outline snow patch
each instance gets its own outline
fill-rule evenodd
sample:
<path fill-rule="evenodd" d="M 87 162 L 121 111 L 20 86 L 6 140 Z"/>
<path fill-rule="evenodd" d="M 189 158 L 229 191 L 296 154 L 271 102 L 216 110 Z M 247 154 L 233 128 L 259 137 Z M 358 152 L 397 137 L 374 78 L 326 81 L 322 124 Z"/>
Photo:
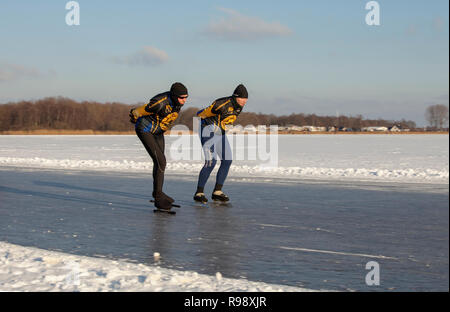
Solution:
<path fill-rule="evenodd" d="M 245 165 L 233 165 L 230 170 L 234 177 L 252 177 L 252 179 L 259 177 L 263 182 L 266 177 L 301 179 L 309 178 L 326 179 L 354 179 L 385 180 L 403 182 L 412 182 L 449 183 L 449 170 L 441 170 L 421 168 L 394 169 L 372 168 L 337 168 L 315 167 L 284 167 L 280 166 L 276 167 L 268 167 L 257 165 L 253 166 Z M 140 172 L 145 171 L 150 173 L 153 167 L 153 162 L 138 162 L 126 160 L 119 161 L 109 160 L 86 160 L 64 159 L 53 159 L 36 157 L 30 158 L 6 157 L 0 157 L 0 166 L 8 166 L 34 168 L 62 169 L 67 170 L 92 170 L 107 171 Z M 181 174 L 198 174 L 204 164 L 185 162 L 172 162 L 167 164 L 166 169 L 166 173 Z"/>
<path fill-rule="evenodd" d="M 118 291 L 123 292 L 148 291 L 181 292 L 201 292 L 208 291 L 226 292 L 255 291 L 278 292 L 291 292 L 314 291 L 309 289 L 258 282 L 253 282 L 243 279 L 234 279 L 226 278 L 218 271 L 214 277 L 190 271 L 180 271 L 153 266 L 130 263 L 123 261 L 96 258 L 72 255 L 59 252 L 45 250 L 32 247 L 24 247 L 0 241 L 0 291 L 83 291 L 87 292 Z"/>

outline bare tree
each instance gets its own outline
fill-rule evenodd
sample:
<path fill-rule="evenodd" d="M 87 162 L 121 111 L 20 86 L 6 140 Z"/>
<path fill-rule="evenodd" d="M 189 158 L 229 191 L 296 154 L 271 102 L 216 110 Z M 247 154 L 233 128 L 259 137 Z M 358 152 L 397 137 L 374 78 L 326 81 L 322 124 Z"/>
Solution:
<path fill-rule="evenodd" d="M 434 105 L 432 105 L 427 108 L 426 111 L 425 115 L 426 119 L 431 127 L 437 128 L 442 130 L 447 123 L 449 119 L 448 113 L 448 109 L 446 105 L 438 104 Z"/>

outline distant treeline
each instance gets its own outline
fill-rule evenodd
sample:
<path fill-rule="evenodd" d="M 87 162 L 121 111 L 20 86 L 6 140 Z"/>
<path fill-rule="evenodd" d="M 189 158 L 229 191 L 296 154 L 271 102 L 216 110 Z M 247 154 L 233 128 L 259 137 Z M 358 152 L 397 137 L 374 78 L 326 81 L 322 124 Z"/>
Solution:
<path fill-rule="evenodd" d="M 59 97 L 52 97 L 34 101 L 24 101 L 2 104 L 0 106 L 0 131 L 24 131 L 44 129 L 73 130 L 120 131 L 133 131 L 133 126 L 129 121 L 128 115 L 131 108 L 143 104 L 130 105 L 119 103 L 78 102 L 67 98 Z M 235 123 L 243 126 L 250 125 L 274 125 L 285 126 L 292 125 L 326 127 L 341 127 L 357 129 L 373 126 L 389 126 L 398 125 L 404 128 L 416 129 L 416 122 L 403 120 L 398 121 L 378 119 L 374 120 L 364 119 L 361 115 L 353 116 L 318 116 L 314 114 L 305 114 L 299 113 L 286 116 L 278 116 L 271 114 L 266 114 L 247 112 L 242 112 Z M 187 106 L 181 113 L 175 124 L 184 124 L 192 130 L 192 120 L 199 108 Z"/>

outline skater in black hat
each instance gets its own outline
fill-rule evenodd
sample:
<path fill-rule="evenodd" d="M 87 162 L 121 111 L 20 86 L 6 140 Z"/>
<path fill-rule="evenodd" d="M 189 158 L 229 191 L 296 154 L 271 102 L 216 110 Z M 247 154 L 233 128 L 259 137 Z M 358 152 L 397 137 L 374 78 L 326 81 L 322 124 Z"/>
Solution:
<path fill-rule="evenodd" d="M 197 189 L 194 196 L 194 201 L 204 202 L 208 201 L 204 193 L 204 188 L 211 173 L 217 162 L 217 158 L 221 158 L 221 163 L 217 174 L 215 187 L 211 199 L 224 202 L 229 201 L 229 197 L 221 190 L 228 174 L 232 161 L 231 149 L 225 134 L 226 126 L 234 123 L 237 117 L 241 112 L 248 99 L 248 93 L 246 87 L 240 83 L 231 96 L 218 99 L 206 108 L 197 112 L 197 116 L 201 118 L 200 136 L 205 158 L 205 163 L 199 174 Z"/>
<path fill-rule="evenodd" d="M 170 210 L 174 200 L 163 192 L 164 174 L 166 164 L 166 160 L 164 152 L 165 143 L 164 138 L 164 133 L 178 117 L 181 108 L 186 102 L 188 95 L 188 90 L 182 83 L 176 82 L 171 86 L 170 91 L 159 94 L 153 97 L 148 104 L 130 110 L 130 121 L 135 124 L 135 131 L 153 161 L 153 196 L 156 208 L 161 209 Z"/>

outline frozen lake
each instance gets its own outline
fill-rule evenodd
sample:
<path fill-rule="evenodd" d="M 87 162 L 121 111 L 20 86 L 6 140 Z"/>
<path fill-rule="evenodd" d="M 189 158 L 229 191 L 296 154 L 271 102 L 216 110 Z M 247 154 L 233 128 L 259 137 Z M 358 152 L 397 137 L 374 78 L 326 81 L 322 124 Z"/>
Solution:
<path fill-rule="evenodd" d="M 166 180 L 166 191 L 175 198 L 183 200 L 176 216 L 154 214 L 148 201 L 151 191 L 151 179 L 148 175 L 115 173 L 7 168 L 0 171 L 0 241 L 81 255 L 119 259 L 141 263 L 154 264 L 153 252 L 159 252 L 162 256 L 160 266 L 181 270 L 190 270 L 212 275 L 219 271 L 226 277 L 303 287 L 309 289 L 376 291 L 448 291 L 449 279 L 448 264 L 449 231 L 448 186 L 427 184 L 331 183 L 324 181 L 287 181 L 269 184 L 237 182 L 226 185 L 233 202 L 228 206 L 200 206 L 190 201 L 195 185 L 194 179 L 184 176 L 169 176 Z M 368 287 L 365 283 L 366 264 L 370 261 L 378 261 L 381 272 L 381 285 Z"/>
<path fill-rule="evenodd" d="M 278 136 L 276 153 L 278 165 L 270 167 L 261 160 L 242 159 L 234 161 L 224 189 L 233 201 L 227 206 L 209 205 L 205 207 L 191 202 L 202 160 L 177 158 L 177 137 L 166 137 L 168 161 L 165 191 L 182 205 L 176 216 L 154 214 L 150 203 L 152 180 L 152 164 L 136 136 L 0 136 L 0 241 L 79 255 L 112 259 L 119 259 L 180 270 L 188 270 L 211 275 L 220 272 L 226 277 L 313 289 L 375 291 L 448 291 L 449 283 L 448 135 L 340 135 Z M 366 264 L 376 260 L 380 266 L 380 286 L 365 285 Z M 244 151 L 245 155 L 258 148 L 258 140 L 233 145 L 235 152 Z M 179 151 L 195 154 L 197 137 L 187 136 L 191 143 L 182 146 Z M 214 182 L 213 175 L 206 188 L 208 197 Z M 162 254 L 161 262 L 155 263 L 154 252 Z"/>

